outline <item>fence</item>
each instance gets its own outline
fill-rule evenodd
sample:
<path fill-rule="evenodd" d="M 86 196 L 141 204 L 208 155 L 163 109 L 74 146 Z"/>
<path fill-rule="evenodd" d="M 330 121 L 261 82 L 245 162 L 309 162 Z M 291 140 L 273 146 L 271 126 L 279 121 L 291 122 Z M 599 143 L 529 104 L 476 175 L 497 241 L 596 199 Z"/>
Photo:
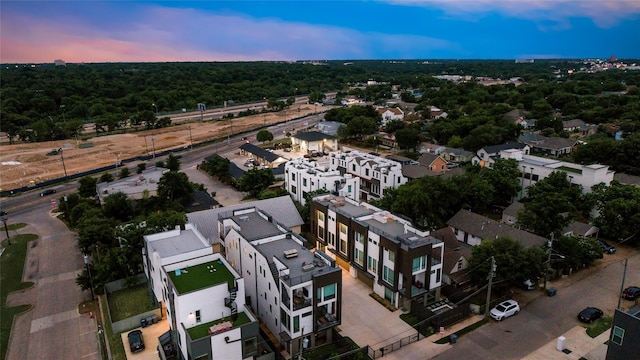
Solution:
<path fill-rule="evenodd" d="M 144 318 L 146 319 L 154 316 L 160 319 L 162 318 L 161 309 L 158 308 L 117 321 L 113 322 L 110 308 L 107 304 L 108 319 L 110 322 L 112 327 L 113 333 L 117 334 L 126 331 L 139 327 L 141 324 L 140 320 Z M 105 293 L 108 294 L 127 288 L 127 284 L 134 285 L 138 285 L 146 282 L 146 278 L 144 274 L 138 274 L 135 278 L 134 284 L 124 279 L 113 281 L 104 285 Z M 108 304 L 109 299 L 109 295 L 105 298 Z"/>
<path fill-rule="evenodd" d="M 375 359 L 383 356 L 401 348 L 402 347 L 421 340 L 425 338 L 423 334 L 418 333 L 402 338 L 395 342 L 377 349 L 374 349 L 367 345 L 367 354 L 371 359 Z"/>

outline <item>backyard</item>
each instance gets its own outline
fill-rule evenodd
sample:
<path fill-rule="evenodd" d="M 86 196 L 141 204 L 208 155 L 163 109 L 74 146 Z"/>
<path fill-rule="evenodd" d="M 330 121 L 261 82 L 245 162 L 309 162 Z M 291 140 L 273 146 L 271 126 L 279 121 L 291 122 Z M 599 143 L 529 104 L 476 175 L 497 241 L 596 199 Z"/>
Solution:
<path fill-rule="evenodd" d="M 152 310 L 156 308 L 153 304 L 150 298 L 149 291 L 146 284 L 143 284 L 116 291 L 107 295 L 111 320 L 113 322 L 114 322 Z"/>

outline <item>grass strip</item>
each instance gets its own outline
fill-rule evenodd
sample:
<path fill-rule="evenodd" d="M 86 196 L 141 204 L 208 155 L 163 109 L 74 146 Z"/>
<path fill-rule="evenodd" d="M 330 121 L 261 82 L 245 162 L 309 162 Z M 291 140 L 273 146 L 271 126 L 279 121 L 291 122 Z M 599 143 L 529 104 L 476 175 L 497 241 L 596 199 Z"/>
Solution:
<path fill-rule="evenodd" d="M 592 338 L 594 338 L 598 336 L 607 330 L 611 328 L 612 324 L 612 318 L 606 316 L 597 320 L 593 323 L 588 326 L 586 331 L 588 335 Z"/>
<path fill-rule="evenodd" d="M 487 323 L 488 323 L 488 319 L 484 319 L 464 328 L 454 333 L 459 338 L 467 333 L 468 333 L 482 326 Z M 451 342 L 450 335 L 437 340 L 435 343 L 440 344 L 445 344 Z"/>

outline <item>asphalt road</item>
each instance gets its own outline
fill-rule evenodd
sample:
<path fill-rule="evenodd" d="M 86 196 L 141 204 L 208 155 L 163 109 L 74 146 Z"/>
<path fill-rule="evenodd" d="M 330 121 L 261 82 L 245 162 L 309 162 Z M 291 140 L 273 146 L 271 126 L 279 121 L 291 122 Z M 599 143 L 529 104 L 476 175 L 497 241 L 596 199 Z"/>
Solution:
<path fill-rule="evenodd" d="M 558 286 L 557 295 L 553 297 L 539 296 L 522 309 L 518 315 L 499 322 L 494 321 L 458 339 L 453 348 L 434 358 L 440 359 L 463 359 L 467 360 L 484 359 L 519 359 L 553 340 L 575 326 L 580 324 L 576 318 L 578 313 L 587 306 L 594 306 L 603 310 L 607 316 L 612 316 L 618 303 L 624 268 L 623 261 L 610 262 L 605 255 L 603 266 L 587 275 L 578 273 L 571 276 L 581 279 L 572 282 L 571 277 L 561 280 L 551 286 Z M 625 286 L 640 285 L 640 254 L 634 251 L 628 261 Z M 630 307 L 632 302 L 622 300 L 622 307 Z"/>
<path fill-rule="evenodd" d="M 82 292 L 75 283 L 76 276 L 84 267 L 83 259 L 77 246 L 76 235 L 68 230 L 65 224 L 48 213 L 52 208 L 49 199 L 38 198 L 39 201 L 30 201 L 29 210 L 13 215 L 12 222 L 28 223 L 27 227 L 20 229 L 18 233 L 34 233 L 39 235 L 38 239 L 31 243 L 26 259 L 23 280 L 35 282 L 34 286 L 23 291 L 10 294 L 7 301 L 8 307 L 27 303 L 33 306 L 31 310 L 16 317 L 12 330 L 7 356 L 7 360 L 38 359 L 99 359 L 97 340 L 97 324 L 87 314 L 79 315 L 78 305 L 91 297 L 88 292 Z M 12 237 L 16 232 L 9 232 Z"/>

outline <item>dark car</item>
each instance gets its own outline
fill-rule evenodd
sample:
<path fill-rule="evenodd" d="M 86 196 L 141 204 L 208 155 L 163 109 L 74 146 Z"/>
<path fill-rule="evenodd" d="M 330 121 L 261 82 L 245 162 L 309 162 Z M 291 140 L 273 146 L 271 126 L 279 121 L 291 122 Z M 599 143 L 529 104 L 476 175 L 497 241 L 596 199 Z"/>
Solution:
<path fill-rule="evenodd" d="M 40 196 L 44 196 L 49 195 L 56 193 L 56 190 L 52 189 L 47 189 L 43 191 L 40 194 Z"/>
<path fill-rule="evenodd" d="M 5 216 L 9 214 L 5 211 L 3 210 L 2 210 L 0 210 L 0 216 Z"/>
<path fill-rule="evenodd" d="M 141 351 L 145 349 L 145 346 L 142 331 L 140 330 L 135 330 L 130 332 L 129 332 L 127 336 L 129 341 L 130 349 L 132 353 Z"/>
<path fill-rule="evenodd" d="M 631 286 L 626 288 L 623 292 L 623 293 L 622 297 L 627 300 L 637 300 L 640 296 L 640 287 L 635 286 Z"/>
<path fill-rule="evenodd" d="M 604 253 L 612 254 L 616 252 L 616 248 L 613 246 L 604 241 L 600 240 L 598 240 L 598 242 L 602 249 Z"/>
<path fill-rule="evenodd" d="M 591 323 L 596 320 L 602 317 L 603 315 L 603 311 L 597 308 L 593 307 L 587 307 L 578 314 L 578 320 L 579 320 L 586 323 Z"/>

